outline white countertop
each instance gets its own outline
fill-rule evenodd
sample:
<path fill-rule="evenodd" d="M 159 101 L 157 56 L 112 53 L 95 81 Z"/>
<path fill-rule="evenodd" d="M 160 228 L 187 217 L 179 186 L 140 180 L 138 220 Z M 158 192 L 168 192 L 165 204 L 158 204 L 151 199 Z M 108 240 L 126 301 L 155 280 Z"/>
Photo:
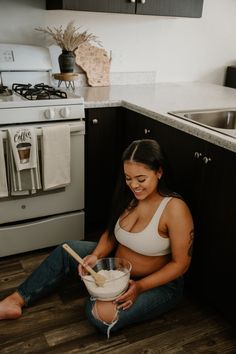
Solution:
<path fill-rule="evenodd" d="M 75 93 L 81 95 L 84 99 L 86 108 L 91 108 L 120 106 L 125 107 L 169 125 L 199 137 L 214 144 L 218 145 L 236 153 L 236 137 L 231 137 L 184 120 L 175 117 L 168 114 L 169 111 L 184 110 L 192 110 L 213 109 L 232 108 L 236 109 L 236 89 L 234 89 L 218 85 L 195 82 L 185 82 L 183 83 L 166 83 L 138 85 L 125 85 L 102 87 L 83 87 L 76 89 Z"/>

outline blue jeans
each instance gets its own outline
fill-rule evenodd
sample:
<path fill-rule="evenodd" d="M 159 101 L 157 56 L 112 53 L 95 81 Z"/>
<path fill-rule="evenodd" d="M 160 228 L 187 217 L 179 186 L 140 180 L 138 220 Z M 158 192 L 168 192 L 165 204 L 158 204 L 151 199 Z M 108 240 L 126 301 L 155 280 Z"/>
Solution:
<path fill-rule="evenodd" d="M 26 306 L 32 303 L 46 295 L 56 288 L 59 283 L 69 275 L 77 274 L 77 263 L 60 245 L 52 251 L 52 252 L 26 280 L 21 284 L 17 290 L 24 300 Z M 130 324 L 136 323 L 156 318 L 159 315 L 171 309 L 181 301 L 183 293 L 183 278 L 181 277 L 162 286 L 157 287 L 140 294 L 132 306 L 127 310 L 120 310 L 118 314 L 118 320 L 111 329 L 111 332 L 118 330 Z M 80 241 L 67 241 L 70 247 L 76 251 L 82 258 L 89 254 L 93 251 L 97 244 L 96 242 Z M 93 316 L 92 311 L 94 304 L 94 299 L 88 298 L 86 302 L 86 313 L 89 321 L 104 333 L 107 333 L 108 326 L 98 319 Z"/>

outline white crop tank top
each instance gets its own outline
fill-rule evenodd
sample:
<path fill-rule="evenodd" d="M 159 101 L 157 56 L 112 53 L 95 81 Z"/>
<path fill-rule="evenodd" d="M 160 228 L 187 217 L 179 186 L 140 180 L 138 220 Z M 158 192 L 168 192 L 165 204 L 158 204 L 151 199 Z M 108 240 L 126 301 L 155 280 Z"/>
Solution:
<path fill-rule="evenodd" d="M 173 197 L 165 197 L 161 202 L 150 222 L 145 229 L 140 232 L 129 232 L 121 228 L 118 220 L 115 226 L 115 231 L 114 229 L 115 236 L 118 242 L 123 245 L 134 251 L 143 255 L 150 256 L 158 256 L 165 255 L 171 253 L 170 246 L 170 242 L 169 238 L 165 238 L 159 235 L 158 230 L 159 221 L 162 214 L 167 204 Z"/>

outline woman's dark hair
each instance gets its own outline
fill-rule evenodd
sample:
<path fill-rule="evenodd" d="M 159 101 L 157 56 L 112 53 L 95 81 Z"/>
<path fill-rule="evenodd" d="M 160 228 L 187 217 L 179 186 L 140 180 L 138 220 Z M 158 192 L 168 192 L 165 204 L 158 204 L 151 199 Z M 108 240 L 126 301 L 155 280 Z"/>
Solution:
<path fill-rule="evenodd" d="M 120 174 L 118 179 L 113 198 L 111 213 L 108 224 L 108 232 L 110 237 L 114 237 L 114 231 L 115 225 L 120 216 L 127 208 L 131 209 L 137 206 L 138 202 L 135 198 L 132 192 L 126 183 L 124 171 L 124 161 L 131 161 L 141 163 L 145 165 L 153 171 L 157 171 L 161 168 L 163 172 L 162 176 L 157 186 L 157 189 L 160 194 L 164 196 L 179 196 L 172 192 L 167 188 L 165 180 L 165 175 L 166 169 L 165 160 L 159 144 L 155 140 L 149 139 L 144 139 L 142 140 L 135 140 L 127 147 L 123 153 L 121 160 Z"/>

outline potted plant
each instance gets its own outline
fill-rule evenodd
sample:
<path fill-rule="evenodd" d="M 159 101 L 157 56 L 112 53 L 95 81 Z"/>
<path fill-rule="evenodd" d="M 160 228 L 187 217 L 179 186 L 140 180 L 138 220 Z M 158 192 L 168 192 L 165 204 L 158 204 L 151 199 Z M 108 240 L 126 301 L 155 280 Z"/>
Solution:
<path fill-rule="evenodd" d="M 70 73 L 74 71 L 75 57 L 75 51 L 82 43 L 87 42 L 89 43 L 94 42 L 101 46 L 101 44 L 97 37 L 91 33 L 86 30 L 82 32 L 79 31 L 80 27 L 79 28 L 74 25 L 74 21 L 70 21 L 64 30 L 61 25 L 59 28 L 54 27 L 52 28 L 48 26 L 46 28 L 38 27 L 34 29 L 45 33 L 51 37 L 52 42 L 59 46 L 62 50 L 62 53 L 58 56 L 59 65 L 61 73 Z"/>

